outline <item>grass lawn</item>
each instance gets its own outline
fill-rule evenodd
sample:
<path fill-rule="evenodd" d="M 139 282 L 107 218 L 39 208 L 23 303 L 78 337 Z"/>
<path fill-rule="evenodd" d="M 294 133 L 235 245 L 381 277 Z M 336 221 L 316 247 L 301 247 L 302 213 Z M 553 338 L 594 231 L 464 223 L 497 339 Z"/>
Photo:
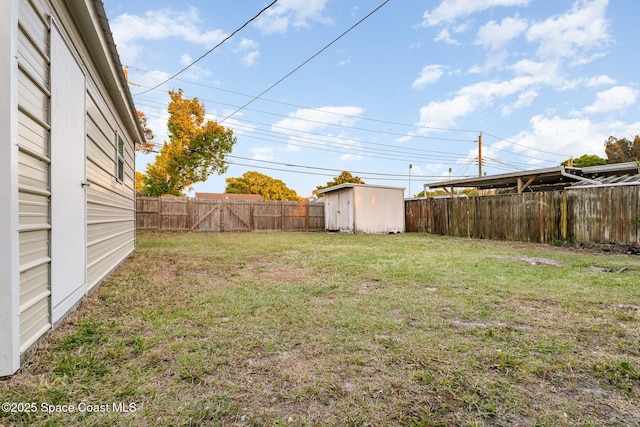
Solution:
<path fill-rule="evenodd" d="M 191 425 L 254 426 L 273 425 L 434 426 L 640 426 L 640 256 L 606 254 L 541 245 L 463 239 L 419 234 L 385 235 L 345 235 L 321 233 L 265 233 L 175 234 L 139 233 L 137 252 L 52 333 L 46 337 L 17 374 L 0 382 L 1 402 L 34 402 L 35 412 L 0 412 L 0 425 L 165 426 Z"/>

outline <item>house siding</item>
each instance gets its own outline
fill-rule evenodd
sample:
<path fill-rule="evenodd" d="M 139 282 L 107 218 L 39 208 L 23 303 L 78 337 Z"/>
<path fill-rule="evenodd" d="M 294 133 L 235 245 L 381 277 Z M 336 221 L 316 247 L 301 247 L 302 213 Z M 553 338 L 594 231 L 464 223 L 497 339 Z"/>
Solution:
<path fill-rule="evenodd" d="M 19 121 L 18 135 L 19 153 L 18 167 L 19 203 L 20 312 L 20 354 L 26 350 L 52 326 L 50 320 L 50 250 L 50 175 L 49 138 L 50 126 L 49 102 L 50 92 L 49 25 L 46 8 L 42 3 L 23 0 L 18 5 L 18 99 Z"/>
<path fill-rule="evenodd" d="M 110 271 L 127 257 L 135 248 L 135 190 L 134 145 L 133 140 L 123 131 L 124 127 L 111 112 L 114 108 L 93 83 L 89 85 L 87 100 L 87 178 L 92 184 L 87 190 L 87 277 L 89 290 L 94 288 Z M 121 183 L 115 179 L 116 169 L 115 156 L 117 148 L 116 135 L 120 135 L 125 143 L 124 159 L 125 163 L 124 179 Z"/>
<path fill-rule="evenodd" d="M 51 279 L 52 198 L 64 197 L 64 190 L 51 189 L 51 52 L 51 22 L 55 23 L 85 76 L 85 128 L 86 177 L 92 183 L 86 190 L 86 266 L 87 290 L 94 288 L 135 249 L 135 195 L 134 140 L 142 137 L 130 106 L 122 98 L 127 89 L 114 90 L 113 81 L 121 71 L 109 52 L 95 49 L 97 43 L 108 49 L 99 19 L 95 0 L 11 0 L 0 8 L 4 15 L 17 13 L 17 18 L 6 18 L 3 23 L 14 22 L 2 42 L 14 43 L 17 56 L 17 70 L 5 69 L 18 76 L 7 88 L 17 87 L 17 102 L 8 100 L 15 112 L 3 104 L 1 120 L 15 121 L 17 155 L 12 154 L 13 147 L 4 148 L 0 154 L 11 154 L 3 165 L 10 180 L 16 182 L 1 186 L 9 194 L 8 201 L 15 199 L 17 233 L 14 240 L 10 228 L 2 228 L 2 238 L 7 237 L 8 243 L 0 246 L 0 254 L 10 259 L 14 249 L 18 259 L 14 267 L 8 264 L 7 283 L 0 286 L 0 291 L 5 298 L 2 302 L 2 327 L 8 329 L 0 337 L 8 350 L 0 352 L 0 376 L 16 371 L 13 335 L 19 336 L 19 354 L 23 354 L 43 335 L 52 328 Z M 125 172 L 123 181 L 116 181 L 116 134 L 125 142 Z M 12 274 L 18 274 L 18 298 L 13 297 Z M 0 49 L 3 61 L 11 59 L 5 50 Z"/>

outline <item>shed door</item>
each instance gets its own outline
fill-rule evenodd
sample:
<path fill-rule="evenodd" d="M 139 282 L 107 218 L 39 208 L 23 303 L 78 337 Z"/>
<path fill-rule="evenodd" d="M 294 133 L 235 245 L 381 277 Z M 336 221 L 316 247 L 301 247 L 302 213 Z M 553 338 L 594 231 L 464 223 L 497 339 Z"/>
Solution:
<path fill-rule="evenodd" d="M 349 232 L 353 232 L 353 217 L 352 213 L 353 209 L 352 203 L 352 199 L 353 191 L 339 191 L 338 194 L 338 204 L 337 223 L 339 231 Z"/>
<path fill-rule="evenodd" d="M 50 137 L 51 165 L 51 285 L 52 323 L 56 322 L 77 303 L 87 291 L 86 280 L 86 211 L 85 190 L 83 184 L 85 180 L 85 75 L 54 24 L 51 29 L 51 133 Z"/>

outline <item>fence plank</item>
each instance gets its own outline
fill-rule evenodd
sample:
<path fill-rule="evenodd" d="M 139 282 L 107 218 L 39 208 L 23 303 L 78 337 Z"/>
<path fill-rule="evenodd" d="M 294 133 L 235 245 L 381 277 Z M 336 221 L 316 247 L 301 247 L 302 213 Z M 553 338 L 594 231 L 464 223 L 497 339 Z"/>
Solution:
<path fill-rule="evenodd" d="M 563 241 L 571 243 L 614 243 L 624 245 L 640 246 L 640 186 L 614 186 L 577 189 L 560 192 L 545 192 L 463 198 L 454 198 L 406 200 L 405 204 L 406 230 L 453 236 L 548 243 Z"/>
<path fill-rule="evenodd" d="M 158 197 L 138 196 L 136 202 L 136 211 L 137 229 L 154 229 L 164 231 L 182 231 L 186 230 L 219 232 L 226 231 L 258 231 L 262 230 L 307 231 L 324 231 L 324 205 L 320 203 L 277 201 L 254 201 L 192 198 Z"/>

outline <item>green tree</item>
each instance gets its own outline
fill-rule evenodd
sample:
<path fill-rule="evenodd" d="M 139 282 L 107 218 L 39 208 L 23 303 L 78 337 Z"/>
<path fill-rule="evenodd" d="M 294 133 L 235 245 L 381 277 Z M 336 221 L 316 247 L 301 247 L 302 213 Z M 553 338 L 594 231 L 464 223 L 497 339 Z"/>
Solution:
<path fill-rule="evenodd" d="M 607 156 L 607 163 L 619 163 L 636 161 L 640 161 L 640 135 L 635 135 L 632 141 L 626 138 L 619 139 L 612 136 L 609 137 L 605 143 L 605 152 Z"/>
<path fill-rule="evenodd" d="M 583 154 L 583 155 L 575 159 L 570 159 L 565 161 L 560 164 L 563 166 L 569 166 L 570 162 L 572 165 L 572 167 L 582 168 L 583 167 L 603 165 L 607 164 L 607 160 L 596 155 Z"/>
<path fill-rule="evenodd" d="M 205 107 L 196 98 L 190 99 L 184 99 L 180 88 L 177 92 L 169 91 L 171 101 L 168 106 L 169 118 L 168 122 L 169 142 L 165 141 L 154 162 L 147 165 L 142 193 L 154 196 L 169 194 L 182 197 L 184 190 L 190 187 L 195 183 L 205 181 L 213 173 L 223 174 L 227 169 L 226 154 L 230 153 L 236 141 L 232 131 L 220 125 L 216 121 L 205 120 Z"/>
<path fill-rule="evenodd" d="M 322 186 L 317 186 L 315 190 L 313 190 L 313 194 L 319 197 L 323 197 L 325 194 L 318 194 L 318 191 L 327 188 L 345 183 L 366 184 L 361 178 L 357 176 L 353 176 L 350 172 L 344 170 L 341 174 L 336 177 L 331 181 L 326 183 L 326 185 Z"/>
<path fill-rule="evenodd" d="M 468 197 L 474 197 L 479 195 L 478 189 L 474 188 L 466 188 L 461 190 L 454 190 L 454 195 L 465 195 Z M 442 189 L 437 189 L 435 190 L 426 192 L 426 197 L 446 196 L 450 196 L 449 192 Z M 424 189 L 414 197 L 421 198 L 425 197 Z"/>
<path fill-rule="evenodd" d="M 295 191 L 288 188 L 286 184 L 282 181 L 260 173 L 255 171 L 250 171 L 245 173 L 240 177 L 226 179 L 227 185 L 225 189 L 225 193 L 242 194 L 258 194 L 263 196 L 265 200 L 280 200 L 303 201 L 305 199 L 297 195 Z"/>

